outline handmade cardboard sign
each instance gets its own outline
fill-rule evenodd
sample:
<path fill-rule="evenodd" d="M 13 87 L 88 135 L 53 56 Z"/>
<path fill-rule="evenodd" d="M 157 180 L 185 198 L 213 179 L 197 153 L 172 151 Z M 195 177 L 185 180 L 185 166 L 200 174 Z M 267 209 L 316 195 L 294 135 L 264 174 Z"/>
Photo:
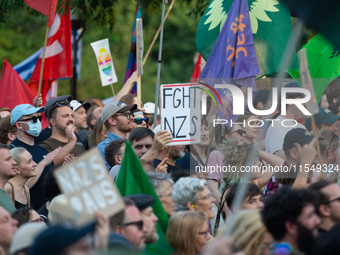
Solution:
<path fill-rule="evenodd" d="M 95 53 L 98 65 L 100 75 L 101 79 L 102 85 L 103 86 L 109 85 L 117 82 L 118 80 L 115 71 L 110 51 L 109 45 L 109 41 L 108 39 L 104 39 L 99 41 L 91 43 L 91 45 Z"/>
<path fill-rule="evenodd" d="M 162 129 L 170 131 L 172 133 L 173 139 L 168 145 L 179 145 L 199 143 L 200 142 L 201 126 L 201 108 L 200 85 L 187 83 L 188 84 L 171 84 L 161 85 L 161 123 Z"/>
<path fill-rule="evenodd" d="M 81 156 L 67 165 L 55 170 L 54 175 L 60 189 L 67 197 L 71 210 L 64 212 L 73 218 L 75 214 L 86 214 L 93 217 L 94 213 L 97 211 L 101 211 L 108 217 L 113 215 L 124 209 L 124 205 L 119 192 L 109 176 L 106 166 L 99 151 L 95 148 L 94 148 Z"/>

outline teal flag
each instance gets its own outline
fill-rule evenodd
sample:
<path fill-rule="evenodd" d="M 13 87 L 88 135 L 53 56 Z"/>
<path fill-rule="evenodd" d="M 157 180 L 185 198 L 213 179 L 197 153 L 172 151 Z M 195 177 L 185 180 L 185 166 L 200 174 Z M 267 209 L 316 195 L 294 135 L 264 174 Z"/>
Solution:
<path fill-rule="evenodd" d="M 316 98 L 319 104 L 322 95 L 326 89 L 329 84 L 335 79 L 340 76 L 340 50 L 335 47 L 321 34 L 318 34 L 312 38 L 302 49 L 306 49 L 307 60 L 310 73 L 313 82 L 313 86 Z M 289 74 L 300 84 L 300 76 L 299 69 L 293 69 L 289 70 Z"/>
<path fill-rule="evenodd" d="M 150 195 L 155 197 L 155 201 L 152 206 L 155 214 L 159 218 L 156 229 L 159 236 L 159 241 L 153 244 L 147 244 L 145 252 L 143 254 L 153 255 L 157 255 L 161 254 L 168 255 L 175 251 L 167 242 L 165 235 L 167 227 L 168 221 L 168 216 L 165 211 L 157 195 L 138 158 L 134 152 L 129 142 L 126 142 L 126 147 L 122 164 L 115 184 L 120 192 L 121 196 L 125 196 L 133 194 L 145 194 Z"/>
<path fill-rule="evenodd" d="M 260 70 L 260 74 L 256 76 L 257 78 L 274 73 L 279 71 L 279 65 L 281 58 L 292 28 L 290 13 L 287 8 L 275 0 L 248 0 L 250 21 L 254 40 L 256 53 Z M 219 34 L 225 22 L 233 1 L 231 0 L 212 0 L 199 23 L 196 36 L 196 45 L 198 50 L 206 61 L 208 59 L 213 49 Z M 298 68 L 298 63 L 297 58 L 295 58 L 291 68 Z"/>

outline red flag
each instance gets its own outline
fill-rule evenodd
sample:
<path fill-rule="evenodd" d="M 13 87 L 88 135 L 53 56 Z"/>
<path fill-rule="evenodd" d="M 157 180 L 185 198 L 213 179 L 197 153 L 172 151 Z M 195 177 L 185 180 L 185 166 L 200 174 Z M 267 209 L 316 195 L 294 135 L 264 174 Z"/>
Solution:
<path fill-rule="evenodd" d="M 41 92 L 43 100 L 43 105 L 45 105 L 47 101 L 55 97 L 57 97 L 57 80 L 55 79 L 45 79 L 44 81 L 43 79 L 42 85 Z M 39 82 L 36 82 L 29 85 L 31 86 L 29 87 L 36 96 L 38 93 Z"/>
<path fill-rule="evenodd" d="M 4 59 L 4 65 L 1 76 L 0 85 L 0 89 L 3 93 L 0 93 L 0 107 L 7 107 L 11 109 L 20 104 L 32 104 L 35 97 L 34 93 L 30 89 L 13 68 L 7 61 L 8 60 Z"/>
<path fill-rule="evenodd" d="M 201 72 L 200 66 L 201 64 L 201 54 L 199 54 L 198 58 L 195 65 L 194 70 L 192 74 L 190 82 L 197 82 Z"/>
<path fill-rule="evenodd" d="M 55 12 L 58 0 L 25 0 L 26 4 L 32 8 L 45 15 L 48 17 L 48 21 L 47 26 L 49 27 L 53 24 L 55 16 Z"/>

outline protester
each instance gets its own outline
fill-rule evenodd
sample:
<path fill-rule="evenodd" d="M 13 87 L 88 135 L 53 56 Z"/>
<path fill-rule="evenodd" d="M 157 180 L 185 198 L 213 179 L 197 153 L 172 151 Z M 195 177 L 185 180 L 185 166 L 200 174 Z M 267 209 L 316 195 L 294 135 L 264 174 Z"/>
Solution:
<path fill-rule="evenodd" d="M 141 214 L 139 210 L 131 199 L 125 197 L 123 198 L 125 205 L 125 210 L 121 212 L 110 218 L 110 230 L 115 232 L 120 235 L 126 238 L 130 243 L 132 247 L 135 251 L 143 251 L 145 248 L 145 240 L 146 234 L 148 230 L 144 225 Z"/>
<path fill-rule="evenodd" d="M 94 126 L 96 122 L 101 116 L 103 108 L 96 104 L 93 104 L 87 111 L 87 116 L 86 121 L 88 128 L 87 128 L 90 133 L 94 128 Z"/>
<path fill-rule="evenodd" d="M 84 141 L 89 134 L 89 132 L 87 129 L 88 125 L 87 127 L 86 116 L 87 118 L 86 112 L 90 106 L 90 103 L 86 103 L 82 104 L 78 101 L 76 100 L 72 100 L 70 103 L 71 106 L 74 112 L 73 116 L 74 120 L 75 131 L 79 136 L 82 142 L 83 141 Z"/>
<path fill-rule="evenodd" d="M 62 147 L 62 149 L 53 161 L 56 166 L 63 164 L 65 156 L 72 153 L 72 157 L 77 157 L 86 151 L 83 146 L 80 142 L 77 142 L 77 137 L 75 134 L 75 129 L 73 115 L 74 114 L 69 101 L 64 99 L 64 97 L 57 97 L 49 100 L 49 105 L 44 106 L 46 107 L 45 114 L 47 119 L 51 126 L 52 134 L 49 138 L 39 144 L 39 145 L 43 147 L 50 152 L 54 150 L 59 147 Z"/>
<path fill-rule="evenodd" d="M 11 110 L 9 108 L 5 107 L 1 108 L 0 109 L 0 119 L 2 119 L 11 114 Z"/>
<path fill-rule="evenodd" d="M 112 141 L 122 138 L 126 138 L 128 132 L 129 132 L 133 129 L 132 120 L 132 115 L 131 111 L 135 110 L 137 106 L 135 105 L 127 105 L 119 101 L 117 102 L 113 102 L 106 105 L 103 110 L 102 114 L 101 119 L 105 127 L 108 132 L 107 138 L 105 140 L 98 144 L 97 148 L 98 148 L 109 170 L 110 168 L 105 159 L 105 153 L 104 151 L 106 146 Z"/>
<path fill-rule="evenodd" d="M 9 210 L 7 210 L 1 206 L 0 207 L 0 223 L 1 221 L 0 228 L 0 252 L 2 249 L 3 254 L 8 254 L 12 241 L 18 228 L 18 221 L 12 218 L 8 211 Z"/>
<path fill-rule="evenodd" d="M 14 205 L 13 201 L 10 196 L 7 195 L 4 189 L 5 185 L 8 181 L 8 180 L 16 175 L 16 163 L 13 159 L 10 151 L 8 146 L 3 144 L 0 144 L 0 206 L 6 210 L 10 213 L 14 212 L 16 209 Z"/>
<path fill-rule="evenodd" d="M 28 223 L 24 223 L 18 230 L 14 236 L 14 237 L 11 243 L 9 251 L 9 255 L 29 255 L 30 249 L 34 243 L 35 239 L 39 234 L 47 229 L 47 226 L 43 224 Z"/>
<path fill-rule="evenodd" d="M 108 143 L 110 144 L 105 147 L 105 158 L 107 162 L 110 166 L 111 168 L 109 174 L 112 179 L 114 181 L 118 174 L 123 160 L 125 149 L 125 144 L 127 140 L 128 139 L 118 139 Z"/>
<path fill-rule="evenodd" d="M 167 172 L 173 174 L 179 171 L 181 171 L 184 169 L 178 164 L 177 164 L 176 160 L 178 160 L 185 156 L 185 153 L 182 151 L 186 148 L 185 147 L 181 145 L 175 145 L 171 146 L 165 146 L 161 152 L 160 152 L 156 158 L 153 163 L 154 167 L 157 167 L 163 160 L 166 162 L 167 166 Z"/>
<path fill-rule="evenodd" d="M 340 204 L 339 206 L 340 188 L 338 184 L 332 183 L 328 181 L 319 181 L 309 186 L 309 189 L 317 191 L 321 193 L 320 200 L 316 210 L 317 213 L 321 219 L 321 224 L 319 225 L 318 232 L 319 238 L 326 236 L 326 233 L 334 226 L 340 222 Z"/>
<path fill-rule="evenodd" d="M 247 255 L 268 255 L 270 246 L 273 240 L 272 235 L 268 232 L 261 219 L 261 214 L 259 211 L 249 210 L 244 210 L 234 215 L 229 218 L 225 227 L 220 230 L 216 238 L 220 238 L 226 231 L 234 238 L 235 242 L 235 247 L 243 251 Z"/>
<path fill-rule="evenodd" d="M 245 143 L 250 144 L 248 145 L 253 145 L 255 141 L 257 138 L 259 126 L 259 124 L 257 116 L 253 114 L 245 114 L 247 115 L 240 116 L 236 122 L 239 123 L 243 123 L 243 125 L 242 127 L 245 132 L 246 136 L 245 137 Z"/>
<path fill-rule="evenodd" d="M 174 213 L 170 218 L 166 234 L 167 241 L 176 251 L 171 255 L 197 255 L 201 253 L 208 243 L 212 238 L 211 234 L 209 232 L 207 222 L 208 218 L 205 212 L 199 211 L 183 211 Z"/>
<path fill-rule="evenodd" d="M 328 108 L 329 106 L 329 104 L 327 100 L 326 90 L 322 95 L 320 100 L 318 106 L 324 108 Z"/>
<path fill-rule="evenodd" d="M 148 229 L 145 235 L 145 243 L 147 244 L 151 244 L 155 243 L 159 240 L 159 236 L 156 229 L 157 224 L 158 220 L 157 216 L 154 213 L 152 206 L 155 200 L 155 197 L 149 195 L 143 194 L 133 194 L 125 197 L 129 198 L 134 201 L 134 202 L 139 210 L 140 211 L 144 226 Z"/>
<path fill-rule="evenodd" d="M 209 220 L 215 217 L 214 213 L 212 209 L 215 200 L 212 195 L 207 185 L 206 181 L 195 178 L 186 177 L 178 180 L 173 186 L 172 195 L 175 206 L 178 211 L 183 211 L 187 210 L 194 211 L 202 211 L 206 213 Z"/>
<path fill-rule="evenodd" d="M 146 172 L 147 176 L 148 176 L 150 181 L 154 188 L 157 195 L 160 200 L 165 211 L 169 217 L 175 212 L 175 205 L 172 198 L 172 187 L 174 184 L 173 180 L 171 179 L 170 174 L 164 173 Z"/>
<path fill-rule="evenodd" d="M 318 132 L 322 129 L 328 129 L 334 132 L 336 132 L 338 128 L 337 127 L 337 122 L 340 118 L 340 116 L 336 115 L 335 115 L 328 109 L 323 108 L 319 108 L 319 113 L 318 113 L 313 116 L 314 118 L 316 128 L 316 132 Z M 305 125 L 308 131 L 312 130 L 311 118 L 305 118 Z"/>
<path fill-rule="evenodd" d="M 11 116 L 9 115 L 7 115 L 7 116 L 1 119 L 0 122 L 0 131 L 1 129 L 0 136 L 0 143 L 9 145 L 9 144 L 15 140 L 17 135 L 17 131 L 15 127 L 11 125 L 11 119 L 10 121 Z"/>
<path fill-rule="evenodd" d="M 286 161 L 286 158 L 284 154 L 283 148 L 282 148 L 285 135 L 293 128 L 301 128 L 305 129 L 305 127 L 299 123 L 296 123 L 298 119 L 305 117 L 305 116 L 298 107 L 294 104 L 286 104 L 286 114 L 278 116 L 273 123 L 273 124 L 268 127 L 266 138 L 265 147 L 266 152 L 274 154 L 280 157 Z M 286 98 L 289 99 L 303 98 L 303 95 L 300 93 L 287 93 Z M 300 86 L 295 83 L 290 83 L 286 85 L 285 84 L 285 88 L 291 87 L 292 88 L 296 87 L 299 88 Z M 281 112 L 280 104 L 278 106 Z M 284 125 L 281 124 L 284 120 Z"/>
<path fill-rule="evenodd" d="M 96 147 L 96 146 L 107 138 L 108 132 L 103 123 L 100 117 L 96 122 L 94 127 L 93 134 L 92 132 L 93 136 L 91 138 L 90 136 L 88 142 L 89 144 L 89 148 L 91 148 Z"/>
<path fill-rule="evenodd" d="M 324 238 L 320 238 L 314 247 L 313 252 L 310 254 L 315 255 L 326 255 L 324 254 L 331 255 L 337 255 L 339 254 L 340 246 L 340 225 L 338 224 L 337 224 L 326 234 Z"/>
<path fill-rule="evenodd" d="M 60 151 L 60 148 L 58 148 L 53 151 L 49 153 L 46 149 L 36 144 L 35 139 L 39 134 L 41 129 L 41 125 L 39 117 L 39 113 L 45 109 L 43 108 L 35 108 L 28 104 L 21 104 L 14 108 L 11 114 L 11 124 L 16 127 L 17 131 L 17 137 L 10 145 L 12 148 L 17 147 L 22 147 L 26 149 L 32 156 L 33 161 L 39 164 L 44 164 L 45 166 L 42 172 L 37 171 L 37 178 L 33 178 L 26 184 L 30 190 L 31 200 L 31 207 L 38 210 L 45 201 L 43 193 L 42 182 L 44 176 L 46 172 L 54 166 L 54 163 L 50 161 L 51 157 L 53 161 Z"/>
<path fill-rule="evenodd" d="M 41 223 L 45 225 L 44 221 L 34 209 L 26 207 L 22 207 L 24 208 L 21 208 L 12 213 L 11 216 L 12 218 L 17 220 L 18 222 L 18 227 L 19 227 L 25 223 L 30 222 L 32 222 Z"/>
<path fill-rule="evenodd" d="M 284 249 L 288 250 L 286 254 L 295 250 L 308 254 L 312 251 L 318 234 L 317 229 L 321 221 L 320 220 L 315 211 L 315 206 L 318 202 L 318 197 L 314 191 L 303 189 L 299 189 L 293 190 L 288 187 L 283 187 L 266 200 L 264 207 L 261 213 L 264 224 L 273 237 L 278 243 L 275 250 L 274 254 L 280 250 Z"/>
<path fill-rule="evenodd" d="M 133 122 L 134 128 L 139 127 L 145 127 L 145 128 L 147 127 L 149 122 L 149 118 L 145 117 L 144 116 L 143 112 L 138 109 L 133 112 Z"/>
<path fill-rule="evenodd" d="M 157 107 L 157 115 L 156 120 L 155 122 L 154 119 L 155 104 L 151 102 L 148 102 L 144 104 L 145 111 L 144 114 L 145 117 L 149 118 L 149 127 L 153 127 L 154 122 L 156 127 L 159 123 L 157 121 L 160 118 L 158 117 L 160 113 L 159 112 L 159 107 Z"/>
<path fill-rule="evenodd" d="M 154 138 L 155 134 L 150 129 L 143 127 L 137 127 L 132 130 L 129 134 L 129 135 L 128 139 L 131 144 L 132 147 L 138 158 L 140 158 L 149 150 L 150 150 L 153 145 L 154 141 Z"/>

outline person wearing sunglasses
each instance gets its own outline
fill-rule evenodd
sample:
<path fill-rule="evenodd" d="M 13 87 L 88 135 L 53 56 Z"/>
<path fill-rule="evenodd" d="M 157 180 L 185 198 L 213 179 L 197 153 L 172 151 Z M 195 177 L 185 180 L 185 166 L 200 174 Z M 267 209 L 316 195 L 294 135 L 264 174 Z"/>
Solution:
<path fill-rule="evenodd" d="M 38 144 L 43 147 L 50 152 L 54 150 L 59 147 L 63 147 L 61 151 L 54 160 L 54 164 L 57 166 L 61 165 L 64 162 L 66 155 L 68 159 L 72 158 L 76 158 L 86 151 L 85 150 L 81 142 L 79 142 L 75 132 L 76 128 L 74 118 L 74 112 L 72 107 L 70 104 L 71 96 L 60 96 L 52 99 L 47 102 L 45 108 L 45 115 L 51 127 L 52 134 L 49 138 Z"/>
<path fill-rule="evenodd" d="M 255 140 L 257 137 L 259 125 L 258 119 L 256 115 L 250 114 L 245 114 L 247 115 L 243 115 L 238 118 L 237 123 L 242 122 L 246 125 L 243 126 L 243 130 L 245 131 L 245 135 L 246 134 L 244 139 L 246 143 L 250 145 L 254 144 Z"/>
<path fill-rule="evenodd" d="M 97 147 L 101 154 L 107 166 L 108 170 L 111 168 L 105 159 L 105 147 L 111 142 L 118 139 L 127 138 L 127 134 L 134 128 L 133 121 L 132 122 L 133 116 L 132 112 L 137 108 L 137 105 L 127 105 L 124 103 L 119 101 L 115 101 L 108 104 L 104 107 L 102 112 L 101 119 L 105 127 L 108 132 L 106 139 L 97 145 Z"/>
<path fill-rule="evenodd" d="M 314 183 L 309 186 L 308 189 L 316 191 L 320 193 L 320 200 L 317 207 L 316 211 L 318 215 L 321 219 L 321 223 L 318 228 L 318 234 L 319 238 L 324 237 L 329 230 L 334 226 L 340 222 L 340 186 L 335 183 L 328 181 L 323 180 Z"/>
<path fill-rule="evenodd" d="M 11 114 L 11 123 L 17 130 L 17 138 L 10 144 L 10 148 L 21 147 L 25 148 L 32 156 L 32 160 L 38 164 L 46 157 L 49 152 L 44 148 L 36 144 L 34 139 L 39 135 L 41 128 L 40 117 L 41 119 L 40 113 L 47 109 L 43 107 L 36 108 L 31 105 L 27 104 L 21 104 L 14 108 Z M 41 174 L 39 178 L 34 178 L 34 183 L 27 186 L 30 188 L 31 200 L 31 206 L 38 210 L 46 201 L 44 196 L 43 181 L 44 176 L 54 165 L 53 161 L 52 163 L 47 164 Z M 57 151 L 52 152 L 53 157 L 57 156 L 59 150 L 55 150 Z"/>
<path fill-rule="evenodd" d="M 145 117 L 144 116 L 143 112 L 137 109 L 137 110 L 133 112 L 133 122 L 134 128 L 139 127 L 147 127 L 147 126 L 149 122 L 149 118 Z"/>
<path fill-rule="evenodd" d="M 110 218 L 110 230 L 115 232 L 120 235 L 126 238 L 130 243 L 132 247 L 135 251 L 143 251 L 145 248 L 145 240 L 146 234 L 148 230 L 146 226 L 144 225 L 141 214 L 139 210 L 133 200 L 127 197 L 122 197 L 125 204 L 125 209 L 117 214 Z M 110 239 L 109 241 L 109 247 L 110 245 Z"/>

